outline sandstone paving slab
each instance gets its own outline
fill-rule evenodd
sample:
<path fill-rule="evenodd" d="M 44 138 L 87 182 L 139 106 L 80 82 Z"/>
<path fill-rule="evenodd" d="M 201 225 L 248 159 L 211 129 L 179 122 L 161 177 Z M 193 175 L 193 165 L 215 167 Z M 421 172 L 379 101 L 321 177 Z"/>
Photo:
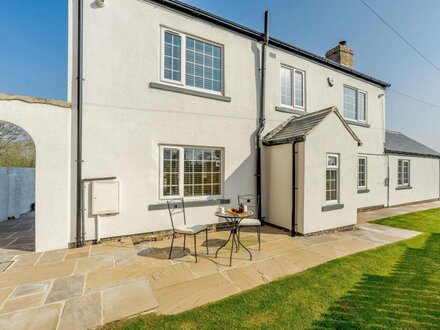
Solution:
<path fill-rule="evenodd" d="M 148 271 L 151 287 L 154 289 L 158 289 L 170 286 L 187 281 L 193 280 L 195 277 L 189 266 L 184 263 L 178 263 L 178 264 L 162 267 Z"/>
<path fill-rule="evenodd" d="M 329 260 L 335 259 L 349 255 L 349 252 L 345 251 L 339 250 L 329 245 L 325 244 L 319 244 L 321 245 L 316 245 L 311 247 L 307 249 L 309 252 L 312 252 L 322 256 Z"/>
<path fill-rule="evenodd" d="M 304 270 L 326 262 L 330 260 L 330 258 L 324 256 L 317 253 L 313 252 L 307 249 L 300 250 L 286 253 L 281 256 L 283 258 L 294 264 L 302 270 Z"/>
<path fill-rule="evenodd" d="M 146 273 L 146 269 L 138 265 L 132 266 L 121 267 L 109 269 L 102 270 L 94 272 L 87 274 L 85 286 L 85 293 L 87 294 L 97 292 L 106 289 L 131 283 L 145 278 Z"/>
<path fill-rule="evenodd" d="M 65 260 L 73 259 L 84 258 L 89 256 L 89 251 L 81 251 L 73 253 L 68 253 L 66 257 L 65 256 Z"/>
<path fill-rule="evenodd" d="M 302 270 L 300 267 L 289 261 L 284 258 L 278 256 L 278 257 L 271 258 L 263 261 L 257 262 L 251 265 L 251 267 L 261 274 L 265 278 L 272 280 L 274 280 L 284 276 L 293 274 L 298 272 Z"/>
<path fill-rule="evenodd" d="M 17 298 L 12 298 L 14 299 L 9 298 L 4 304 L 2 309 L 1 309 L 0 313 L 6 313 L 13 312 L 21 310 L 25 310 L 36 307 L 42 306 L 46 297 L 46 294 L 34 294 L 36 295 L 21 296 Z"/>
<path fill-rule="evenodd" d="M 58 330 L 68 330 L 87 329 L 91 329 L 102 325 L 102 320 L 101 293 L 95 293 L 93 294 L 87 295 L 70 299 L 66 301 L 58 326 Z"/>
<path fill-rule="evenodd" d="M 193 262 L 188 262 L 187 264 L 188 266 L 191 270 L 196 278 L 205 276 L 213 274 L 217 272 L 218 270 L 217 264 L 215 260 L 214 261 L 212 257 L 200 257 L 199 255 L 197 263 Z"/>
<path fill-rule="evenodd" d="M 224 271 L 227 275 L 234 284 L 234 285 L 238 287 L 242 290 L 248 290 L 271 280 L 266 276 L 257 271 L 255 268 L 247 267 L 238 267 L 234 268 Z"/>
<path fill-rule="evenodd" d="M 348 239 L 344 240 L 332 242 L 327 243 L 327 245 L 331 246 L 339 250 L 341 250 L 349 253 L 350 254 L 359 252 L 377 247 L 381 245 L 381 244 L 370 241 L 357 239 Z"/>
<path fill-rule="evenodd" d="M 186 282 L 154 291 L 159 304 L 157 310 L 158 313 L 165 314 L 176 314 L 210 302 L 219 300 L 241 291 L 222 275 L 217 273 L 215 274 L 196 279 L 192 281 Z"/>
<path fill-rule="evenodd" d="M 138 252 L 138 255 L 142 258 L 139 258 L 139 263 L 143 265 L 144 267 L 149 268 L 161 267 L 173 264 L 175 263 L 172 260 L 168 259 L 168 252 L 156 252 L 144 255 L 139 254 L 142 252 Z"/>
<path fill-rule="evenodd" d="M 75 261 L 64 261 L 66 262 L 46 264 L 29 267 L 23 267 L 12 269 L 0 274 L 0 288 L 20 285 L 22 284 L 40 282 L 46 280 L 67 276 L 72 274 L 75 266 Z"/>
<path fill-rule="evenodd" d="M 4 288 L 0 289 L 0 308 L 2 307 L 3 303 L 9 296 L 13 290 L 14 288 L 12 287 L 8 287 L 10 288 Z"/>
<path fill-rule="evenodd" d="M 39 265 L 43 264 L 60 262 L 64 260 L 64 258 L 67 254 L 68 249 L 64 249 L 62 250 L 57 250 L 45 252 L 43 254 L 37 262 L 36 264 Z"/>
<path fill-rule="evenodd" d="M 0 273 L 2 273 L 8 270 L 13 263 L 12 259 L 11 261 L 0 261 Z"/>
<path fill-rule="evenodd" d="M 15 268 L 33 266 L 38 260 L 41 257 L 42 253 L 30 253 L 26 254 L 18 255 L 14 258 L 14 263 L 12 264 L 10 269 L 14 269 Z"/>
<path fill-rule="evenodd" d="M 98 254 L 99 255 L 93 255 L 87 258 L 74 259 L 78 263 L 75 270 L 75 274 L 87 273 L 94 272 L 105 269 L 114 268 L 114 259 L 113 255 L 106 254 L 102 255 Z"/>
<path fill-rule="evenodd" d="M 390 228 L 389 230 L 385 231 L 385 234 L 398 237 L 399 238 L 403 239 L 407 239 L 420 235 L 420 233 L 419 232 L 413 231 L 397 228 Z"/>
<path fill-rule="evenodd" d="M 284 237 L 286 238 L 261 244 L 261 249 L 265 254 L 275 256 L 275 255 L 279 255 L 286 252 L 289 252 L 301 249 L 305 247 L 305 245 L 303 241 L 297 240 L 292 239 L 288 237 Z"/>
<path fill-rule="evenodd" d="M 49 286 L 51 282 L 50 281 L 46 281 L 44 282 L 32 283 L 28 284 L 24 284 L 17 287 L 15 289 L 11 295 L 10 298 L 15 298 L 26 295 L 35 294 L 42 294 L 47 292 L 49 288 Z"/>
<path fill-rule="evenodd" d="M 4 314 L 0 314 L 0 329 L 29 330 L 56 329 L 58 322 L 59 316 L 63 305 L 59 303 L 54 304 L 46 305 L 39 308 L 37 308 L 20 312 Z"/>
<path fill-rule="evenodd" d="M 389 235 L 385 232 L 383 233 L 378 233 L 370 235 L 367 238 L 372 241 L 377 241 L 379 245 L 380 243 L 382 246 L 384 242 L 385 243 L 387 244 L 397 242 L 402 240 L 402 238 L 396 236 L 390 235 Z"/>
<path fill-rule="evenodd" d="M 113 321 L 136 314 L 148 311 L 154 309 L 158 306 L 158 303 L 147 279 L 143 279 L 143 280 L 102 291 L 104 324 L 105 323 Z"/>
<path fill-rule="evenodd" d="M 84 275 L 82 274 L 80 275 L 75 275 L 63 278 L 59 278 L 55 280 L 45 302 L 46 304 L 64 300 L 78 296 L 81 296 L 83 293 L 84 279 Z"/>

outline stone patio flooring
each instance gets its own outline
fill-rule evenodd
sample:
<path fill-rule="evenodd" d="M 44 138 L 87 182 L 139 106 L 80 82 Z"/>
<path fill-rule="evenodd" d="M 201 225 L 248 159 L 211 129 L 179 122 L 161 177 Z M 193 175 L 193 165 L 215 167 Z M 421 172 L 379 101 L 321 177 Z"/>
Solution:
<path fill-rule="evenodd" d="M 86 329 L 136 314 L 152 311 L 167 314 L 178 313 L 243 291 L 287 275 L 293 274 L 333 259 L 416 236 L 417 232 L 386 227 L 373 224 L 363 224 L 356 230 L 312 237 L 290 237 L 283 232 L 267 226 L 263 227 L 261 251 L 257 249 L 255 232 L 242 232 L 242 242 L 250 248 L 254 258 L 250 262 L 243 248 L 233 256 L 232 268 L 228 266 L 229 250 L 223 250 L 215 260 L 214 255 L 216 248 L 224 242 L 228 234 L 224 231 L 209 234 L 210 255 L 206 255 L 206 243 L 202 235 L 198 239 L 199 262 L 195 263 L 189 249 L 193 248 L 189 242 L 184 252 L 182 238 L 176 240 L 172 260 L 166 259 L 171 240 L 158 241 L 133 246 L 130 241 L 89 246 L 84 248 L 37 253 L 19 254 L 14 258 L 14 262 L 5 272 L 0 274 L 0 328 L 19 329 Z"/>

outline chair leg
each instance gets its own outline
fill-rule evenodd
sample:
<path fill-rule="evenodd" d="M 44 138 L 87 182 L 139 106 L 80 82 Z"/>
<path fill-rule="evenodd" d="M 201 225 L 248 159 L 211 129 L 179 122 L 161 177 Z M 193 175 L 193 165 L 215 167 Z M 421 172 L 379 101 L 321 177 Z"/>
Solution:
<path fill-rule="evenodd" d="M 194 247 L 195 261 L 197 264 L 197 259 L 196 244 L 197 246 L 196 241 L 196 236 L 198 235 L 193 235 L 194 237 Z"/>
<path fill-rule="evenodd" d="M 261 250 L 261 234 L 260 229 L 262 228 L 258 227 L 257 228 L 258 238 L 259 250 Z"/>
<path fill-rule="evenodd" d="M 240 240 L 240 227 L 237 227 L 237 238 L 239 242 Z M 237 253 L 239 249 L 239 245 L 237 241 L 236 251 Z"/>
<path fill-rule="evenodd" d="M 183 247 L 183 251 L 185 251 L 186 241 L 186 234 L 184 234 L 184 240 Z"/>
<path fill-rule="evenodd" d="M 175 235 L 175 233 L 173 233 L 173 234 L 170 250 L 169 255 L 169 259 L 171 259 L 172 252 L 173 246 Z"/>
<path fill-rule="evenodd" d="M 206 246 L 207 254 L 209 255 L 208 240 L 208 229 L 206 229 L 205 233 L 206 231 Z"/>

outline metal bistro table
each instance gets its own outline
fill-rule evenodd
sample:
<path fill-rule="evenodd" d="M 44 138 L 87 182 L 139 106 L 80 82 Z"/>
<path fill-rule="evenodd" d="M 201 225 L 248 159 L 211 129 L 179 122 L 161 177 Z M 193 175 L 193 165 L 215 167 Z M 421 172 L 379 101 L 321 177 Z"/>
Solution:
<path fill-rule="evenodd" d="M 232 264 L 232 255 L 234 248 L 234 242 L 236 246 L 236 252 L 238 252 L 238 248 L 240 244 L 250 255 L 250 260 L 252 260 L 252 255 L 250 251 L 241 243 L 237 234 L 238 229 L 238 225 L 240 221 L 253 215 L 253 211 L 248 211 L 242 215 L 238 214 L 226 213 L 228 212 L 222 213 L 216 212 L 215 214 L 217 217 L 224 218 L 230 226 L 230 234 L 226 242 L 221 246 L 217 250 L 215 255 L 216 259 L 219 251 L 228 244 L 228 243 L 232 238 L 232 243 L 230 255 L 230 262 L 229 266 L 233 265 Z"/>

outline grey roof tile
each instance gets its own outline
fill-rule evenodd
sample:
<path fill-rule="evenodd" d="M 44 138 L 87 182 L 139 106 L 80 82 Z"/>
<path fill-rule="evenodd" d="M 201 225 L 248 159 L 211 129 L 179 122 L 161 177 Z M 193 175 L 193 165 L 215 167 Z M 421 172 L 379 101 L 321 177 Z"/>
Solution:
<path fill-rule="evenodd" d="M 385 148 L 385 153 L 392 153 L 414 155 L 420 155 L 425 156 L 436 157 L 440 158 L 440 153 L 418 142 L 399 132 L 390 131 L 386 131 Z"/>

